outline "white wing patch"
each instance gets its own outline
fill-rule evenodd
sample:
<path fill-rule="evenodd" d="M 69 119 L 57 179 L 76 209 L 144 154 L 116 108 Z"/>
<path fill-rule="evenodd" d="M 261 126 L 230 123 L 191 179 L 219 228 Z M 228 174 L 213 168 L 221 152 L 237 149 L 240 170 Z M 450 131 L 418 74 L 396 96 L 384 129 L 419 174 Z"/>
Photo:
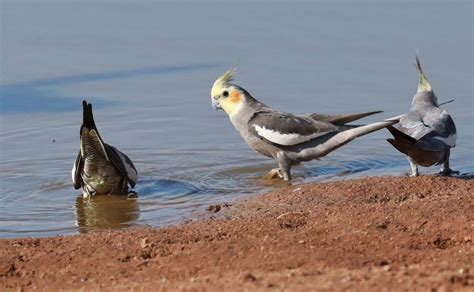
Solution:
<path fill-rule="evenodd" d="M 123 153 L 119 151 L 114 147 L 121 161 L 125 168 L 125 170 L 129 179 L 135 183 L 137 183 L 137 179 L 138 175 L 136 170 L 129 162 L 130 160 L 125 157 Z"/>
<path fill-rule="evenodd" d="M 75 162 L 72 169 L 71 173 L 73 184 L 76 184 L 75 178 L 75 174 L 77 167 L 76 162 Z"/>
<path fill-rule="evenodd" d="M 291 146 L 305 142 L 317 137 L 322 133 L 316 133 L 309 135 L 302 135 L 295 133 L 284 134 L 277 131 L 270 129 L 266 129 L 263 125 L 263 127 L 257 126 L 259 125 L 254 125 L 255 130 L 257 131 L 258 135 L 275 144 L 287 146 Z"/>
<path fill-rule="evenodd" d="M 436 139 L 442 142 L 451 147 L 455 147 L 456 146 L 456 142 L 457 136 L 456 134 L 452 134 L 447 137 L 436 136 L 432 138 L 435 139 Z"/>

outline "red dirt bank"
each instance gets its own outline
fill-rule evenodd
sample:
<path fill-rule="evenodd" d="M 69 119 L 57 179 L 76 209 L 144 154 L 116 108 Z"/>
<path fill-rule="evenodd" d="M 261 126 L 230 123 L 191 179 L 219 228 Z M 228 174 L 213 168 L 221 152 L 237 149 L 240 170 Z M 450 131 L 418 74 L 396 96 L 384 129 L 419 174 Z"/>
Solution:
<path fill-rule="evenodd" d="M 474 180 L 423 176 L 416 178 L 388 177 L 360 179 L 289 187 L 239 202 L 216 213 L 216 218 L 165 228 L 147 228 L 124 231 L 98 232 L 75 236 L 0 240 L 0 289 L 72 289 L 155 290 L 291 290 L 295 291 L 321 289 L 354 290 L 441 290 L 474 290 L 474 231 Z"/>

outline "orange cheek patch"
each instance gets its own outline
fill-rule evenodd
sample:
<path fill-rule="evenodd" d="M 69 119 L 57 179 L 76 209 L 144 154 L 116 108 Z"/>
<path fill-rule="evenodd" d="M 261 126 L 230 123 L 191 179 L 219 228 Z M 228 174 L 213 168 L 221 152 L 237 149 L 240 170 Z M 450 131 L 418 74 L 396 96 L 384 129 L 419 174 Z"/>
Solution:
<path fill-rule="evenodd" d="M 237 91 L 232 91 L 230 94 L 230 101 L 233 103 L 239 103 L 241 100 L 241 94 Z"/>

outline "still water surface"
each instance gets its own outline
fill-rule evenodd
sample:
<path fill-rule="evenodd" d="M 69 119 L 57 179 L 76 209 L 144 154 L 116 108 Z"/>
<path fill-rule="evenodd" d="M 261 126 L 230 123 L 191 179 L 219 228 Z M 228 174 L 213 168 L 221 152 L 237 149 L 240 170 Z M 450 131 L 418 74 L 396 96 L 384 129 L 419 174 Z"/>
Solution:
<path fill-rule="evenodd" d="M 413 65 L 415 50 L 419 50 L 429 78 L 441 101 L 457 99 L 444 107 L 454 116 L 459 132 L 458 145 L 452 153 L 452 167 L 464 173 L 474 173 L 473 147 L 472 58 L 472 5 L 469 1 L 447 4 L 432 2 L 413 3 L 369 2 L 357 5 L 350 2 L 280 3 L 177 3 L 142 1 L 104 1 L 63 3 L 58 1 L 2 1 L 1 18 L 1 42 L 0 185 L 0 237 L 45 236 L 59 234 L 71 234 L 106 228 L 122 228 L 140 225 L 162 226 L 179 222 L 215 203 L 230 202 L 245 195 L 260 193 L 280 186 L 264 182 L 261 178 L 275 163 L 251 151 L 234 130 L 224 113 L 213 111 L 210 105 L 210 88 L 215 78 L 239 59 L 237 82 L 265 103 L 284 111 L 332 113 L 380 110 L 386 111 L 365 121 L 373 121 L 406 112 L 416 88 L 417 76 Z M 132 158 L 140 174 L 136 198 L 100 197 L 84 200 L 72 186 L 70 172 L 78 149 L 83 97 L 94 104 L 97 125 L 105 141 L 118 147 Z M 388 131 L 380 131 L 357 140 L 324 158 L 293 169 L 294 184 L 367 175 L 403 175 L 409 171 L 407 160 L 384 140 L 389 137 Z M 422 173 L 435 173 L 437 168 L 423 168 Z"/>

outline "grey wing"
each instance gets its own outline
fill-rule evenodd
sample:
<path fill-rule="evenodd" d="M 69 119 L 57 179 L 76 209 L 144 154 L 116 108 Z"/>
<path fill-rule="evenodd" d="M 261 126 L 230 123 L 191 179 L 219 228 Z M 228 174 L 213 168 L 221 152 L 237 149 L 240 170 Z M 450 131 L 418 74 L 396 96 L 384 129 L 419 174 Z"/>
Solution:
<path fill-rule="evenodd" d="M 404 133 L 408 135 L 417 140 L 421 139 L 424 136 L 429 133 L 433 129 L 430 129 L 428 125 L 424 124 L 423 120 L 423 116 L 420 112 L 416 111 L 412 111 L 402 116 L 399 123 L 401 128 L 400 130 Z"/>
<path fill-rule="evenodd" d="M 72 169 L 71 176 L 72 174 L 72 179 L 74 186 L 75 189 L 78 189 L 82 187 L 82 179 L 81 174 L 83 167 L 83 161 L 82 159 L 80 149 L 79 151 Z"/>
<path fill-rule="evenodd" d="M 456 145 L 457 134 L 455 125 L 453 120 L 451 116 L 445 110 L 433 111 L 428 113 L 423 119 L 424 123 L 434 130 L 422 139 L 429 139 L 427 138 L 435 139 L 442 142 L 450 147 L 455 147 Z"/>
<path fill-rule="evenodd" d="M 401 130 L 405 133 L 418 140 L 422 143 L 425 149 L 434 150 L 439 150 L 446 145 L 453 148 L 456 144 L 456 128 L 454 122 L 450 116 L 446 111 L 436 108 L 421 114 L 419 111 L 414 111 L 403 116 L 400 120 Z"/>
<path fill-rule="evenodd" d="M 309 117 L 304 116 L 300 116 L 284 113 L 268 111 L 258 112 L 250 119 L 248 124 L 250 131 L 263 140 L 282 146 L 292 146 L 309 141 L 318 137 L 334 132 L 338 131 L 337 127 L 330 123 L 321 121 L 316 121 Z"/>
<path fill-rule="evenodd" d="M 138 173 L 133 163 L 129 157 L 119 150 L 113 146 L 104 143 L 105 150 L 111 162 L 112 162 L 122 175 L 126 177 L 128 182 L 133 189 L 137 182 Z"/>

